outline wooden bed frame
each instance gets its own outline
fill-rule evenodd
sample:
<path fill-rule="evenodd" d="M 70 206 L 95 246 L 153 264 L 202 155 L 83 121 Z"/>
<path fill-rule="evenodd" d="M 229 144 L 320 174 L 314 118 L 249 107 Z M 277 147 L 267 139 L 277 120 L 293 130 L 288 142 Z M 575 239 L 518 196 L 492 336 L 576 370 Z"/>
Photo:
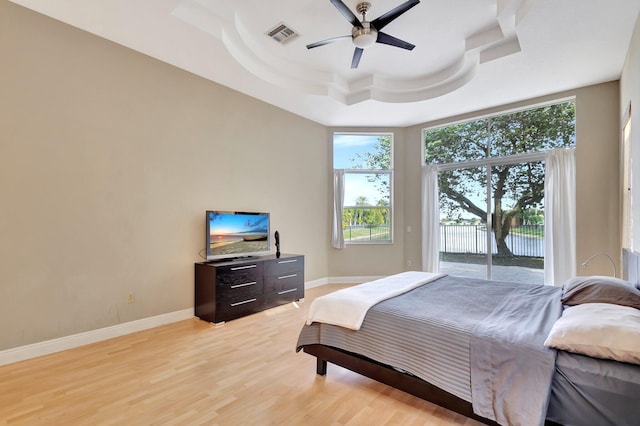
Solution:
<path fill-rule="evenodd" d="M 472 404 L 433 385 L 413 375 L 403 373 L 391 367 L 362 356 L 335 348 L 318 344 L 304 346 L 303 351 L 317 358 L 317 375 L 326 375 L 328 362 L 345 368 L 418 397 L 455 412 L 489 425 L 499 425 L 495 422 L 477 415 L 473 411 Z"/>

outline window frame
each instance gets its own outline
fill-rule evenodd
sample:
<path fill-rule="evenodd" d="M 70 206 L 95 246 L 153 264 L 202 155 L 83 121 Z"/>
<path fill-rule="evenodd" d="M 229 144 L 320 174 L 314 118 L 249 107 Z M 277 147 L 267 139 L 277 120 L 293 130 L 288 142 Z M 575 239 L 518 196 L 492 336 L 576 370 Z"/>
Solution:
<path fill-rule="evenodd" d="M 452 126 L 454 125 L 498 117 L 515 113 L 532 110 L 558 104 L 573 102 L 575 108 L 576 96 L 570 96 L 539 103 L 527 105 L 521 107 L 502 110 L 486 114 L 479 115 L 431 126 L 423 127 L 420 132 L 421 158 L 421 166 L 427 166 L 424 139 L 424 135 L 426 131 Z M 507 164 L 511 159 L 519 157 L 526 161 L 529 153 L 535 158 L 535 154 L 543 153 L 546 151 L 536 151 L 528 153 L 520 153 L 502 157 L 490 156 L 481 159 L 464 162 L 465 164 L 482 165 L 488 160 L 492 161 L 491 165 L 498 164 L 502 161 Z M 451 163 L 438 163 L 437 165 L 439 170 L 456 169 L 461 162 L 455 162 Z"/>
<path fill-rule="evenodd" d="M 376 206 L 378 205 L 367 206 L 343 205 L 343 219 L 344 217 L 344 210 L 356 208 L 377 209 L 388 209 L 389 235 L 389 239 L 379 240 L 352 240 L 344 239 L 345 245 L 378 245 L 393 244 L 394 240 L 394 181 L 394 132 L 347 132 L 337 131 L 332 133 L 332 170 L 341 170 L 334 167 L 335 157 L 335 146 L 334 144 L 336 135 L 361 136 L 390 137 L 390 147 L 389 158 L 390 169 L 375 169 L 347 168 L 343 169 L 346 181 L 348 175 L 366 174 L 371 175 L 387 175 L 389 182 L 389 204 L 386 206 Z M 346 229 L 342 228 L 343 236 Z"/>
<path fill-rule="evenodd" d="M 519 153 L 503 156 L 491 156 L 490 144 L 487 149 L 487 157 L 480 159 L 446 163 L 432 163 L 437 166 L 438 172 L 475 167 L 482 167 L 486 169 L 487 173 L 487 182 L 486 209 L 487 213 L 486 222 L 486 226 L 489 228 L 493 227 L 491 210 L 492 211 L 493 194 L 491 192 L 491 170 L 494 166 L 512 164 L 522 164 L 532 162 L 545 161 L 546 155 L 546 150 Z M 504 110 L 489 114 L 453 121 L 435 126 L 423 127 L 420 132 L 421 138 L 421 164 L 423 167 L 427 166 L 426 157 L 425 136 L 427 131 L 453 126 L 458 124 L 490 119 L 515 113 L 543 108 L 549 106 L 572 102 L 575 108 L 576 100 L 575 96 L 572 96 L 541 103 L 529 105 L 518 108 Z M 487 257 L 487 279 L 492 279 L 493 256 L 489 253 Z M 490 233 L 487 233 L 487 247 L 491 247 L 492 242 Z M 577 126 L 575 115 L 574 117 L 574 139 Z M 577 146 L 577 140 L 574 140 L 573 148 Z"/>

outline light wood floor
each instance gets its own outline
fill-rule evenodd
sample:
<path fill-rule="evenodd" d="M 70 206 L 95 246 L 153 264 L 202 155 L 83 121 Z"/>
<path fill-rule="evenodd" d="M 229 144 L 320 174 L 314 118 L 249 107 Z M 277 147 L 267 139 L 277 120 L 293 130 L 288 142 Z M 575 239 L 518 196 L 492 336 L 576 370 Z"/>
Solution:
<path fill-rule="evenodd" d="M 229 322 L 217 327 L 197 319 L 187 320 L 46 356 L 0 367 L 0 425 L 258 425 L 479 425 L 479 423 L 331 364 L 325 377 L 315 375 L 315 357 L 294 351 L 298 333 L 304 322 L 309 304 L 315 297 L 340 288 L 334 284 L 307 290 L 306 298 L 298 310 L 291 304 Z"/>

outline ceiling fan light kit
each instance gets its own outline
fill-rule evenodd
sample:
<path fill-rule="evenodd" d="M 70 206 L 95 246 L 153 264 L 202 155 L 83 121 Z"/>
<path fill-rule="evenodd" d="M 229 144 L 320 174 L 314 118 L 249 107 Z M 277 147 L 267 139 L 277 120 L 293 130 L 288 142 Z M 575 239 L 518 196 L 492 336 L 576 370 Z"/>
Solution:
<path fill-rule="evenodd" d="M 363 22 L 363 28 L 354 27 L 352 30 L 352 40 L 355 46 L 360 48 L 364 48 L 369 47 L 376 43 L 378 37 L 378 33 L 376 29 L 371 27 L 369 22 Z"/>
<path fill-rule="evenodd" d="M 351 38 L 355 48 L 354 54 L 352 59 L 351 68 L 357 68 L 364 49 L 369 47 L 376 43 L 379 43 L 401 48 L 408 50 L 412 50 L 415 46 L 412 44 L 389 35 L 380 31 L 384 27 L 414 6 L 421 2 L 418 0 L 409 0 L 377 18 L 372 21 L 366 21 L 366 13 L 371 9 L 371 3 L 367 2 L 361 2 L 357 4 L 356 9 L 362 16 L 362 20 L 359 20 L 351 10 L 340 0 L 329 0 L 338 10 L 352 25 L 352 31 Z M 329 39 L 309 44 L 306 47 L 310 49 L 332 43 L 350 37 L 348 36 L 340 36 Z"/>

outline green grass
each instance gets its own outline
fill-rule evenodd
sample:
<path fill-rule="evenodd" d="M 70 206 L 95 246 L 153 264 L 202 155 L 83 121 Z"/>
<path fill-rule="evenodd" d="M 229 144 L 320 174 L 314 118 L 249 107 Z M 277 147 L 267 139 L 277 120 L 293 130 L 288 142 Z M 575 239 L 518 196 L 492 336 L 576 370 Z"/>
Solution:
<path fill-rule="evenodd" d="M 540 238 L 544 238 L 544 228 L 542 227 L 531 228 L 527 227 L 519 227 L 515 228 L 511 228 L 509 233 L 516 235 L 525 235 L 531 237 Z"/>
<path fill-rule="evenodd" d="M 344 237 L 346 241 L 381 241 L 390 240 L 390 234 L 389 227 L 386 226 L 382 227 L 375 227 L 371 228 L 363 227 L 356 227 L 352 228 L 348 227 L 344 230 Z"/>

